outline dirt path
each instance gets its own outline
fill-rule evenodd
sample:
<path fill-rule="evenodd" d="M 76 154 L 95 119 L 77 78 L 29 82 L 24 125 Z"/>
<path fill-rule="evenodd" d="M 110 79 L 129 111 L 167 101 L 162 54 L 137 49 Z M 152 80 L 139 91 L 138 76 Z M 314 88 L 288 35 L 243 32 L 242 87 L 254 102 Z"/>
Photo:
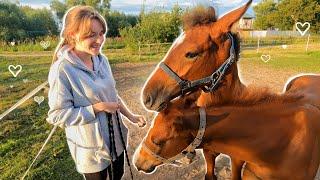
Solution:
<path fill-rule="evenodd" d="M 121 64 L 113 65 L 112 69 L 117 83 L 117 88 L 121 97 L 122 97 L 133 112 L 142 114 L 147 117 L 148 123 L 145 128 L 141 129 L 127 122 L 126 123 L 129 129 L 129 157 L 132 157 L 133 152 L 146 134 L 149 128 L 154 115 L 153 113 L 145 111 L 140 101 L 140 92 L 144 83 L 149 75 L 156 66 L 156 63 L 125 63 Z M 242 81 L 246 84 L 254 84 L 258 86 L 266 86 L 276 92 L 281 92 L 288 78 L 299 73 L 294 71 L 288 71 L 284 72 L 258 67 L 245 67 L 240 65 L 240 72 Z M 137 177 L 137 179 L 167 180 L 188 179 L 192 179 L 196 180 L 204 178 L 205 170 L 205 163 L 200 150 L 197 153 L 196 161 L 190 165 L 185 167 L 177 167 L 170 165 L 161 166 L 153 175 L 147 175 L 137 172 L 133 167 L 133 172 Z M 230 174 L 229 159 L 225 156 L 220 156 L 218 159 L 216 170 L 220 179 L 230 179 Z M 129 172 L 127 169 L 124 179 L 129 179 Z"/>
<path fill-rule="evenodd" d="M 10 52 L 0 53 L 0 57 L 52 57 L 53 53 L 53 51 L 40 51 L 36 52 L 30 51 L 32 52 L 25 51 L 27 52 Z"/>

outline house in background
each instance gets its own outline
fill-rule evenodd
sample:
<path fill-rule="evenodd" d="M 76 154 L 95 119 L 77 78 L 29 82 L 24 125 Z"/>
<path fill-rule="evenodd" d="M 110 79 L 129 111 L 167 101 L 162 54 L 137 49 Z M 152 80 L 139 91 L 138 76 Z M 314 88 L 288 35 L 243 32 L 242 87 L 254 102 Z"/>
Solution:
<path fill-rule="evenodd" d="M 255 17 L 251 15 L 247 14 L 245 14 L 239 21 L 239 26 L 240 30 L 245 31 L 252 31 L 254 29 L 253 25 Z"/>
<path fill-rule="evenodd" d="M 238 22 L 235 28 L 236 28 L 238 32 L 239 32 L 241 37 L 246 37 L 250 36 L 251 33 L 250 32 L 254 31 L 254 26 L 253 26 L 255 18 L 254 16 L 246 13 Z"/>

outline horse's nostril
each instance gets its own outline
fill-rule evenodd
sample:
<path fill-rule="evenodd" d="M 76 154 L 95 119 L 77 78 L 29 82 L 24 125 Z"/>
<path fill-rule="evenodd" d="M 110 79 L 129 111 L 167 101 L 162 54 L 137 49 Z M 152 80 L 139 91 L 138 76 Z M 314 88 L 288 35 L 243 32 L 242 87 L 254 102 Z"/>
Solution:
<path fill-rule="evenodd" d="M 150 174 L 150 172 L 154 171 L 155 167 L 151 167 L 146 171 L 149 172 Z"/>
<path fill-rule="evenodd" d="M 146 96 L 144 99 L 144 104 L 146 107 L 150 107 L 152 104 L 152 100 L 151 96 Z"/>
<path fill-rule="evenodd" d="M 136 166 L 136 167 L 138 171 L 142 171 L 142 169 L 138 166 Z"/>

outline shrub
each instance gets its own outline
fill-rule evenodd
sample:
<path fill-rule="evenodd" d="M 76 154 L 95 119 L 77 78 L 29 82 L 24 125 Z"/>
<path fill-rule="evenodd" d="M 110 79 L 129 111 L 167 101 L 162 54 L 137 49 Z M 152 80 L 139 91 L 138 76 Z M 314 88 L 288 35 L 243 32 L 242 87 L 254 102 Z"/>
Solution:
<path fill-rule="evenodd" d="M 147 14 L 141 14 L 141 20 L 136 26 L 132 27 L 128 27 L 124 28 L 120 31 L 121 37 L 123 37 L 126 46 L 132 49 L 137 49 L 140 43 L 144 44 L 149 43 L 158 43 L 171 42 L 179 35 L 181 23 L 181 14 L 182 12 L 180 8 L 176 6 L 171 12 L 163 12 L 153 11 Z"/>

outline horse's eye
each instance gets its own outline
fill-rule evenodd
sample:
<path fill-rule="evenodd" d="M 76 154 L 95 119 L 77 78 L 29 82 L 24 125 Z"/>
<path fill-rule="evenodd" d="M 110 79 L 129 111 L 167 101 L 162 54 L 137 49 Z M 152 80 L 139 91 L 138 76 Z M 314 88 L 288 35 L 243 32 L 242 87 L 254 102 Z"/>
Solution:
<path fill-rule="evenodd" d="M 155 145 L 160 146 L 165 142 L 159 139 L 153 138 L 152 141 Z"/>
<path fill-rule="evenodd" d="M 186 53 L 185 57 L 189 59 L 193 59 L 197 57 L 199 54 L 198 52 L 190 52 Z"/>

